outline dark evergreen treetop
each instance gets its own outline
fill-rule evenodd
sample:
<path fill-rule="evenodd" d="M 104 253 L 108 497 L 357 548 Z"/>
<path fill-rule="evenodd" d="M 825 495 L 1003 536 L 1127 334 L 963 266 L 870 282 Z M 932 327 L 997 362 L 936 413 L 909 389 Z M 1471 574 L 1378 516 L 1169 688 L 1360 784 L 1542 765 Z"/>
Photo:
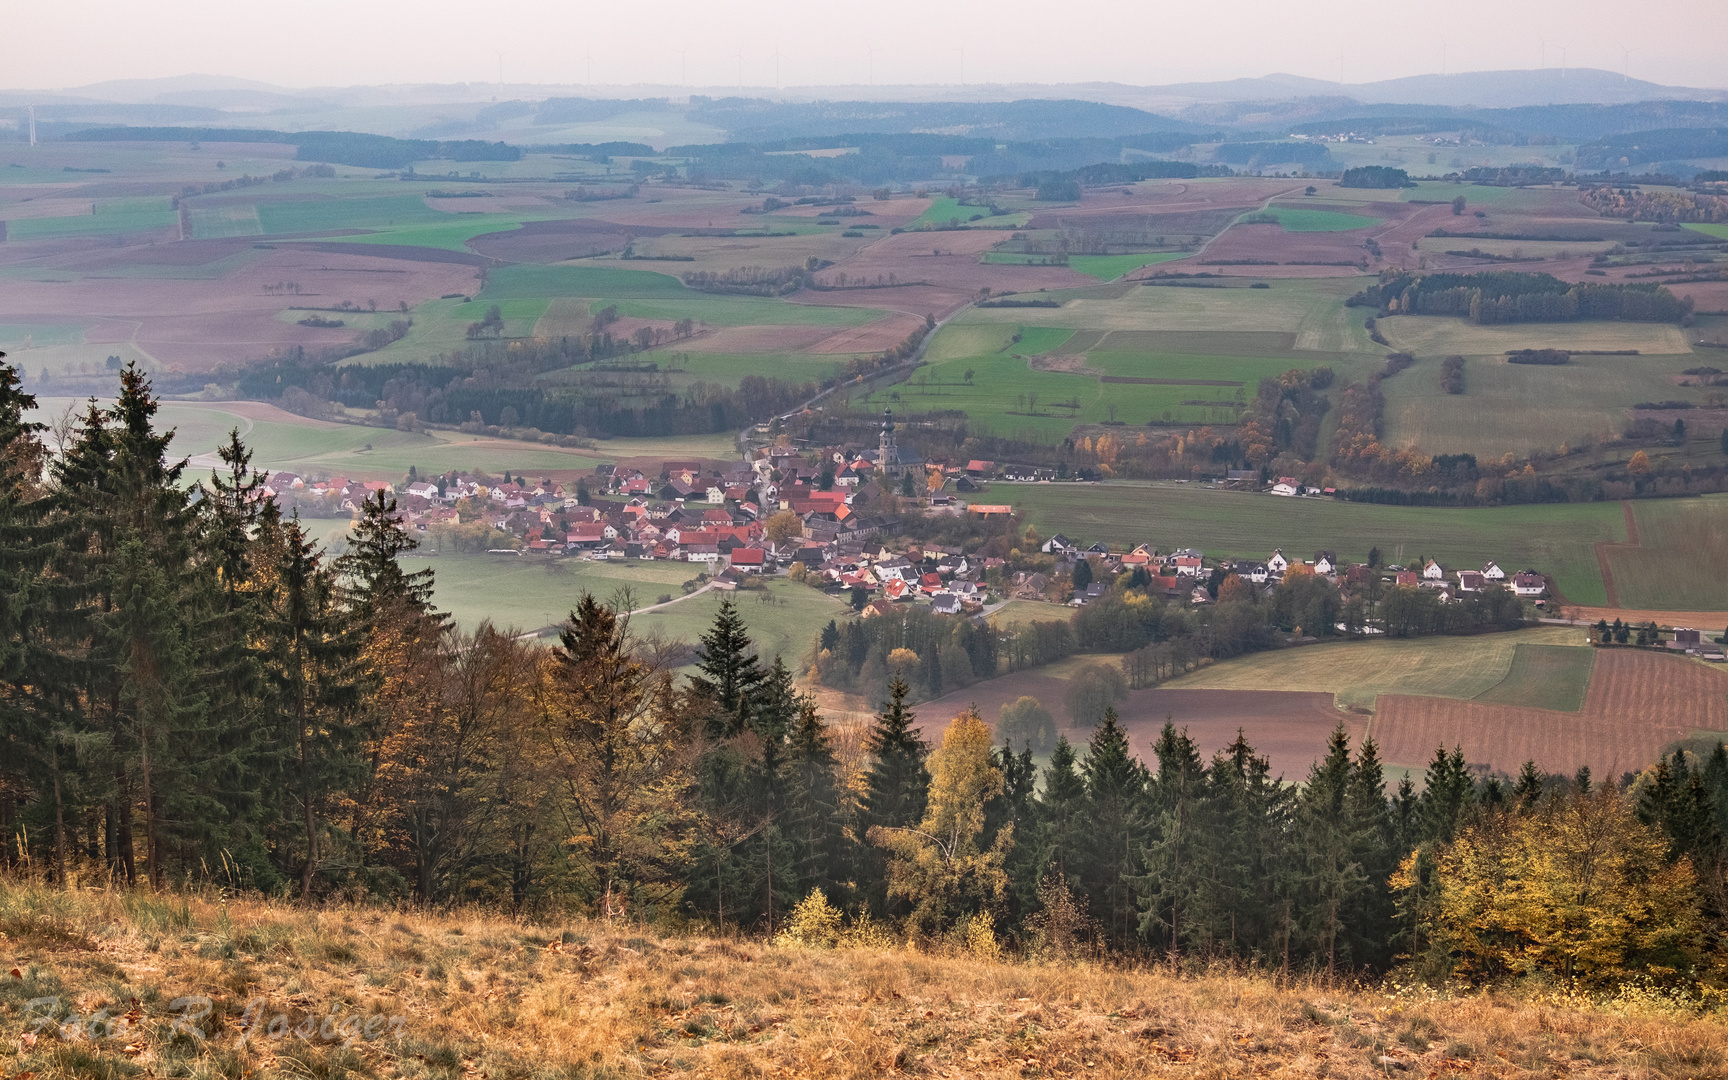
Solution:
<path fill-rule="evenodd" d="M 760 689 L 767 675 L 762 669 L 745 624 L 733 601 L 728 597 L 722 601 L 711 628 L 701 636 L 696 665 L 702 674 L 691 678 L 692 688 L 712 699 L 717 714 L 709 727 L 711 737 L 732 737 L 742 733 L 750 724 Z"/>
<path fill-rule="evenodd" d="M 863 799 L 864 816 L 870 824 L 886 827 L 910 827 L 922 820 L 927 799 L 930 777 L 925 764 L 931 748 L 915 728 L 916 716 L 905 704 L 911 687 L 897 675 L 890 683 L 890 696 L 873 722 L 866 746 L 872 757 L 872 764 L 866 775 L 866 793 Z"/>

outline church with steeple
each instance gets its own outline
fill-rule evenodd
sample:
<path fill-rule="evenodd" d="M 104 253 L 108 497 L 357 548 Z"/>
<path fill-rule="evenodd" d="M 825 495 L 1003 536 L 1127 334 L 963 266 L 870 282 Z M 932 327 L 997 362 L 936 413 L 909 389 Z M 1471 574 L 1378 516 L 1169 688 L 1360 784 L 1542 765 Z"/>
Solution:
<path fill-rule="evenodd" d="M 924 463 L 922 457 L 914 450 L 897 446 L 893 416 L 890 408 L 884 411 L 876 458 L 876 464 L 879 470 L 890 476 L 897 477 L 908 471 L 921 470 Z"/>

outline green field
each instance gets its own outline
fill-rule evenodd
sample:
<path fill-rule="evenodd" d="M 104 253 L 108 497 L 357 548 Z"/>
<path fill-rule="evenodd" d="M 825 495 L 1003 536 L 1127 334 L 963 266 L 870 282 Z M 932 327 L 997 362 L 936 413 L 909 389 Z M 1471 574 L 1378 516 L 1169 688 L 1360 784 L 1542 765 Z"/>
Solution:
<path fill-rule="evenodd" d="M 1126 545 L 1147 542 L 1165 551 L 1191 545 L 1214 557 L 1266 558 L 1275 547 L 1293 559 L 1309 559 L 1317 549 L 1333 550 L 1345 561 L 1365 561 L 1371 547 L 1379 547 L 1383 563 L 1409 564 L 1431 557 L 1452 568 L 1476 568 L 1492 558 L 1509 573 L 1531 567 L 1554 576 L 1569 603 L 1602 605 L 1606 598 L 1594 552 L 1595 541 L 1624 542 L 1624 520 L 1618 503 L 1549 504 L 1469 509 L 1402 507 L 1318 499 L 1294 499 L 1162 482 L 1114 482 L 1098 484 L 992 484 L 984 501 L 1013 504 L 1045 537 L 1060 530 L 1072 539 Z"/>
<path fill-rule="evenodd" d="M 1728 554 L 1728 495 L 1709 495 L 1694 499 L 1638 500 L 1631 503 L 1640 541 L 1638 548 L 1610 548 L 1609 561 L 1621 605 L 1633 609 L 1697 611 L 1728 611 L 1728 582 L 1719 570 Z"/>
<path fill-rule="evenodd" d="M 1463 395 L 1449 395 L 1438 386 L 1443 354 L 1421 353 L 1417 364 L 1380 384 L 1385 397 L 1385 440 L 1392 445 L 1415 445 L 1430 453 L 1472 453 L 1482 460 L 1498 459 L 1507 452 L 1519 457 L 1535 450 L 1552 451 L 1564 443 L 1575 447 L 1585 438 L 1616 438 L 1625 424 L 1625 409 L 1638 401 L 1695 400 L 1698 391 L 1676 386 L 1669 376 L 1697 363 L 1690 352 L 1682 355 L 1576 356 L 1566 366 L 1510 365 L 1503 355 L 1475 355 L 1465 362 Z M 1606 324 L 1617 329 L 1639 324 Z"/>
<path fill-rule="evenodd" d="M 1518 644 L 1511 665 L 1504 678 L 1488 690 L 1476 695 L 1474 700 L 1488 703 L 1576 712 L 1582 707 L 1588 687 L 1595 653 L 1593 648 L 1576 644 L 1552 645 L 1523 642 Z"/>
<path fill-rule="evenodd" d="M 1058 309 L 974 308 L 955 320 L 970 323 L 1031 323 L 1097 331 L 1128 330 L 1144 331 L 1229 332 L 1252 331 L 1293 333 L 1296 349 L 1336 353 L 1359 352 L 1383 355 L 1383 350 L 1369 341 L 1356 310 L 1344 308 L 1343 301 L 1361 287 L 1357 280 L 1349 279 L 1273 279 L 1267 289 L 1231 288 L 1190 288 L 1117 285 L 1118 295 L 1084 295 L 1069 299 Z"/>
<path fill-rule="evenodd" d="M 1024 224 L 1028 216 L 1025 212 L 992 217 L 985 206 L 962 206 L 958 199 L 944 196 L 933 199 L 930 207 L 902 228 L 907 231 L 920 229 L 927 225 L 937 227 L 956 221 L 962 226 L 985 228 L 1005 228 Z M 984 215 L 977 221 L 969 221 L 975 215 Z"/>
<path fill-rule="evenodd" d="M 451 215 L 429 208 L 421 197 L 413 195 L 398 195 L 360 198 L 320 198 L 290 201 L 259 202 L 255 208 L 264 235 L 288 235 L 354 229 L 374 230 L 390 226 L 434 222 L 449 223 Z"/>
<path fill-rule="evenodd" d="M 659 633 L 668 639 L 693 643 L 709 628 L 724 597 L 733 597 L 761 658 L 767 664 L 778 654 L 796 674 L 808 659 L 813 641 L 829 620 L 847 617 L 849 608 L 837 600 L 807 586 L 779 578 L 770 580 L 767 594 L 775 599 L 773 604 L 760 603 L 757 592 L 721 593 L 716 591 L 654 611 L 641 613 L 632 620 L 632 628 L 641 635 Z M 693 577 L 699 567 L 689 566 L 684 576 Z M 656 596 L 644 595 L 643 602 L 652 604 Z"/>
<path fill-rule="evenodd" d="M 1689 223 L 1685 227 L 1719 239 L 1728 239 L 1728 224 L 1714 223 Z"/>
<path fill-rule="evenodd" d="M 434 604 L 452 614 L 460 627 L 470 630 L 488 618 L 498 627 L 529 631 L 561 621 L 587 591 L 603 601 L 625 585 L 635 590 L 638 605 L 652 604 L 663 593 L 680 594 L 679 584 L 696 576 L 700 568 L 684 563 L 625 560 L 590 561 L 580 559 L 462 553 L 445 553 L 435 557 L 405 559 L 407 569 L 432 568 L 435 573 Z"/>
<path fill-rule="evenodd" d="M 7 222 L 7 236 L 13 240 L 28 240 L 99 234 L 117 234 L 175 228 L 178 221 L 178 215 L 167 198 L 127 198 L 95 201 L 95 213 L 71 216 L 12 219 Z"/>
<path fill-rule="evenodd" d="M 32 347 L 71 345 L 81 343 L 89 325 L 81 323 L 0 323 L 0 345 L 22 347 L 27 343 Z"/>
<path fill-rule="evenodd" d="M 891 400 L 907 400 L 915 409 L 962 409 L 976 430 L 1002 432 L 1036 432 L 1050 439 L 1064 436 L 1077 423 L 1123 422 L 1137 426 L 1155 420 L 1203 423 L 1233 421 L 1259 378 L 1274 376 L 1291 365 L 1287 361 L 1256 358 L 1157 354 L 1116 350 L 1085 353 L 1086 371 L 1035 370 L 1024 357 L 1059 350 L 1061 340 L 1042 342 L 1037 339 L 1071 332 L 1057 328 L 1021 328 L 1022 342 L 1010 344 L 1014 326 L 978 327 L 943 344 L 942 357 L 887 392 Z M 1230 386 L 1167 385 L 1100 381 L 1099 373 L 1114 377 L 1230 381 Z M 877 392 L 856 404 L 874 404 Z M 962 343 L 978 349 L 968 354 Z"/>
<path fill-rule="evenodd" d="M 1260 380 L 1294 367 L 1333 366 L 1343 377 L 1366 373 L 1372 357 L 1353 351 L 1367 340 L 1338 315 L 1343 311 L 1337 285 L 1300 282 L 1288 288 L 1212 290 L 1124 287 L 1124 296 L 1072 299 L 1059 309 L 971 309 L 944 326 L 927 351 L 928 364 L 908 381 L 851 402 L 856 407 L 875 407 L 877 397 L 909 401 L 917 408 L 964 410 L 976 430 L 997 432 L 1033 432 L 1049 440 L 1064 437 L 1077 424 L 1232 423 Z M 1103 378 L 1170 382 L 1103 382 Z"/>
<path fill-rule="evenodd" d="M 1431 637 L 1406 640 L 1346 641 L 1252 654 L 1215 664 L 1161 685 L 1173 689 L 1275 690 L 1334 693 L 1338 707 L 1370 711 L 1381 693 L 1492 700 L 1484 697 L 1503 685 L 1514 685 L 1534 669 L 1528 659 L 1521 670 L 1517 666 L 1527 650 L 1578 652 L 1583 655 L 1582 670 L 1586 681 L 1593 652 L 1584 643 L 1581 629 L 1549 627 L 1464 637 Z M 1579 663 L 1558 664 L 1576 680 Z"/>
<path fill-rule="evenodd" d="M 413 325 L 407 336 L 380 349 L 361 354 L 354 361 L 363 364 L 393 363 L 420 360 L 441 351 L 461 349 L 468 344 L 467 327 L 480 320 L 494 303 L 498 305 L 505 320 L 503 337 L 527 337 L 535 332 L 551 301 L 542 297 L 465 300 L 456 298 L 432 300 L 416 306 L 411 313 Z M 335 315 L 345 320 L 349 322 L 347 315 Z"/>
<path fill-rule="evenodd" d="M 1154 253 L 1111 255 L 1082 255 L 1070 256 L 1068 264 L 1072 270 L 1100 280 L 1109 281 L 1146 266 L 1187 258 L 1187 252 L 1161 252 Z"/>
<path fill-rule="evenodd" d="M 1541 200 L 1536 195 L 1517 188 L 1485 186 L 1426 181 L 1421 181 L 1414 187 L 1401 189 L 1394 197 L 1399 201 L 1449 202 L 1461 195 L 1465 197 L 1468 206 L 1485 205 L 1499 208 L 1534 209 L 1541 205 Z"/>
<path fill-rule="evenodd" d="M 1288 232 L 1322 232 L 1345 231 L 1375 227 L 1384 223 L 1380 218 L 1334 211 L 1276 205 L 1264 212 L 1275 217 L 1280 228 Z"/>

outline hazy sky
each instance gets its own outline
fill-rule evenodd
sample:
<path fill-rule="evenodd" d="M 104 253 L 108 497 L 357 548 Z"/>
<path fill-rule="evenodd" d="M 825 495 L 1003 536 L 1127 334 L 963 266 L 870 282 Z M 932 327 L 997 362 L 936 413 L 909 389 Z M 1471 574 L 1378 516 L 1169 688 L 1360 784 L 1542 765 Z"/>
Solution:
<path fill-rule="evenodd" d="M 5 4 L 6 60 L 0 86 L 53 89 L 108 79 L 209 73 L 295 86 L 497 80 L 501 51 L 506 82 L 773 86 L 790 85 L 857 83 L 952 83 L 965 82 L 1072 82 L 1098 80 L 1151 84 L 1286 72 L 1356 82 L 1440 71 L 1450 71 L 1538 67 L 1546 37 L 1548 65 L 1587 66 L 1622 70 L 1624 44 L 1639 43 L 1628 64 L 1633 76 L 1671 84 L 1728 87 L 1728 0 L 1407 0 L 1401 3 L 1328 0 L 1068 0 L 949 0 L 943 3 L 890 0 L 836 5 L 787 0 L 496 0 L 295 0 L 289 3 L 237 3 L 232 0 L 74 0 L 36 3 Z"/>

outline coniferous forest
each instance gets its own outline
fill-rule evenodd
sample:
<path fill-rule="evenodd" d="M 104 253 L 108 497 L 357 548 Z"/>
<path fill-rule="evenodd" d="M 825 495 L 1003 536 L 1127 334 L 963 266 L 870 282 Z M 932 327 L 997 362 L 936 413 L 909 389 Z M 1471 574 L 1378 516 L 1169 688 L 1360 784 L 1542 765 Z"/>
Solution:
<path fill-rule="evenodd" d="M 433 606 L 431 571 L 407 571 L 397 557 L 412 548 L 386 492 L 365 503 L 343 555 L 331 559 L 268 497 L 237 432 L 219 454 L 224 467 L 194 483 L 164 431 L 147 377 L 128 366 L 112 406 L 91 405 L 65 444 L 49 448 L 14 369 L 0 364 L 0 717 L 7 745 L 0 783 L 6 869 L 56 883 L 165 888 L 210 884 L 313 903 L 355 899 L 439 907 L 468 902 L 514 912 L 563 911 L 759 934 L 796 933 L 831 906 L 852 926 L 931 945 L 1245 963 L 1283 970 L 1380 971 L 1407 962 L 1426 975 L 1491 980 L 1535 972 L 1585 980 L 1694 977 L 1717 968 L 1728 920 L 1728 750 L 1672 756 L 1627 783 L 1545 775 L 1531 764 L 1515 779 L 1479 775 L 1460 748 L 1438 749 L 1423 783 L 1389 786 L 1372 740 L 1353 747 L 1340 727 L 1304 777 L 1277 777 L 1243 737 L 1212 754 L 1169 724 L 1143 761 L 1111 711 L 1080 746 L 1060 738 L 1046 760 L 994 740 L 978 714 L 915 717 L 907 683 L 894 673 L 867 732 L 836 730 L 783 662 L 763 663 L 729 603 L 701 639 L 693 675 L 672 667 L 681 650 L 633 634 L 627 610 L 584 595 L 551 648 L 489 626 L 461 633 Z"/>

